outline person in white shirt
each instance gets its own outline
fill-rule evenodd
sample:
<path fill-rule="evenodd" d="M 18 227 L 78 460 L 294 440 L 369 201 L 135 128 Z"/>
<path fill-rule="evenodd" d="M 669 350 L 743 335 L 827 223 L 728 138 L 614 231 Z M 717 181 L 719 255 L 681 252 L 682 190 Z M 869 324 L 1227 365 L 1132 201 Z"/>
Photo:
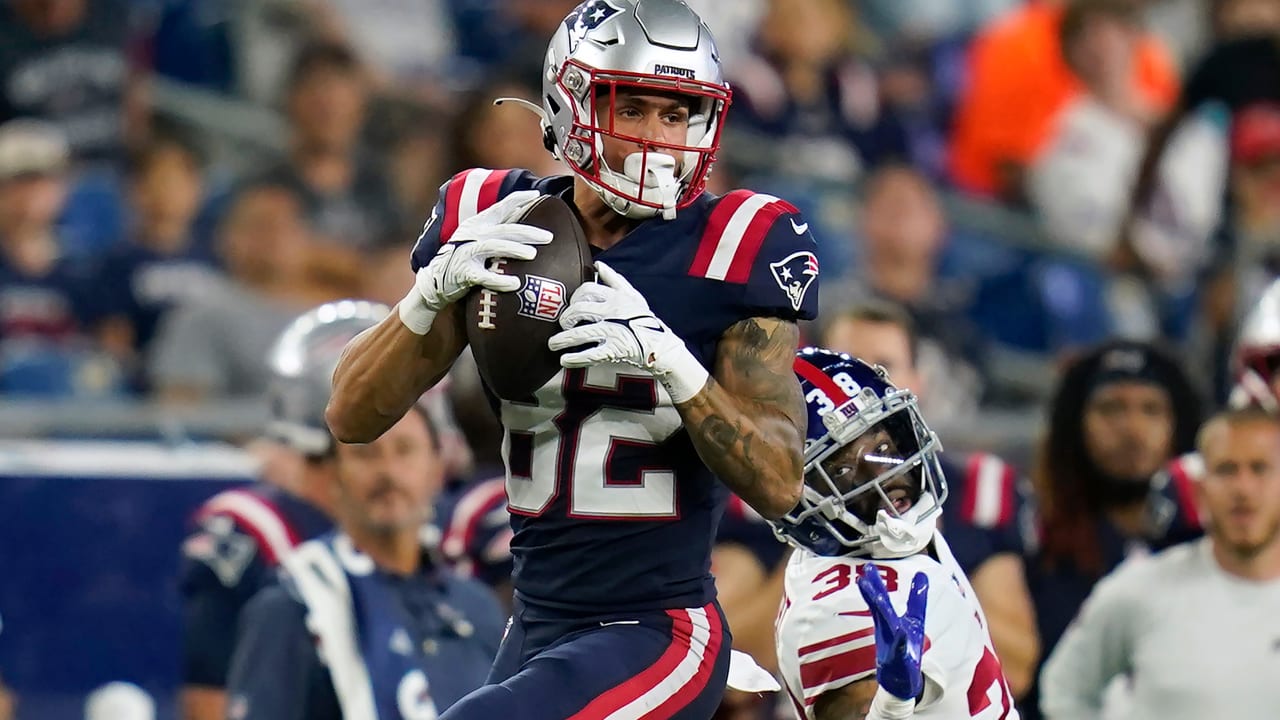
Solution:
<path fill-rule="evenodd" d="M 773 523 L 780 536 L 797 548 L 787 563 L 784 597 L 776 628 L 777 655 L 786 690 L 800 720 L 896 720 L 906 718 L 1017 720 L 1019 716 L 992 644 L 985 617 L 971 585 L 935 525 L 948 491 L 938 458 L 940 443 L 921 417 L 912 392 L 891 385 L 884 369 L 832 351 L 806 348 L 795 361 L 809 413 L 805 458 L 805 485 L 799 506 Z"/>
<path fill-rule="evenodd" d="M 1202 426 L 1197 443 L 1206 470 L 1196 486 L 1197 499 L 1208 519 L 1206 538 L 1174 547 L 1154 557 L 1125 565 L 1100 582 L 1044 667 L 1041 679 L 1041 711 L 1050 720 L 1085 720 L 1103 717 L 1106 688 L 1120 675 L 1130 678 L 1131 719 L 1275 718 L 1280 708 L 1280 549 L 1280 419 L 1258 407 L 1224 410 Z"/>

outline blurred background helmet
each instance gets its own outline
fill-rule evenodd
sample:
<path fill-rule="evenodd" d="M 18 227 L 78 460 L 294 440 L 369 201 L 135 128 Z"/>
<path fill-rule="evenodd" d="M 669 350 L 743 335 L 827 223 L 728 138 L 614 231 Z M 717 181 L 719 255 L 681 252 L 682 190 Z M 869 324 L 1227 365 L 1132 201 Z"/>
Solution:
<path fill-rule="evenodd" d="M 362 300 L 344 300 L 318 306 L 295 319 L 280 335 L 269 352 L 267 360 L 271 376 L 268 389 L 269 417 L 266 429 L 267 436 L 309 457 L 328 454 L 333 441 L 324 417 L 331 392 L 333 375 L 344 348 L 357 335 L 375 325 L 390 312 L 386 305 Z"/>

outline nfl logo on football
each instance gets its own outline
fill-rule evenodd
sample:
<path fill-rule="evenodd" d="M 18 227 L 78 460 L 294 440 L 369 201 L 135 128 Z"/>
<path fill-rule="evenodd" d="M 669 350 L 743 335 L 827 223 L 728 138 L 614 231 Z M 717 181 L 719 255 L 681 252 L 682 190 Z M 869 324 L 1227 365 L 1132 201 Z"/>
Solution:
<path fill-rule="evenodd" d="M 550 322 L 556 321 L 566 302 L 565 286 L 558 281 L 533 275 L 527 275 L 519 297 L 521 302 L 518 315 Z"/>

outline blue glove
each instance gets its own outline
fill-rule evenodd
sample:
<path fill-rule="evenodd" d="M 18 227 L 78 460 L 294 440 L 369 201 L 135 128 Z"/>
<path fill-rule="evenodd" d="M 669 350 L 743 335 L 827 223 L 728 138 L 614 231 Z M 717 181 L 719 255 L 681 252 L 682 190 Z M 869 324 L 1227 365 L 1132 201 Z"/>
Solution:
<path fill-rule="evenodd" d="M 878 684 L 893 696 L 905 700 L 914 700 L 921 695 L 923 688 L 923 675 L 921 669 L 927 596 L 929 583 L 927 575 L 922 572 L 915 573 L 908 596 L 906 612 L 900 617 L 895 611 L 878 569 L 874 563 L 867 563 L 857 581 L 857 585 L 872 615 L 875 631 Z"/>

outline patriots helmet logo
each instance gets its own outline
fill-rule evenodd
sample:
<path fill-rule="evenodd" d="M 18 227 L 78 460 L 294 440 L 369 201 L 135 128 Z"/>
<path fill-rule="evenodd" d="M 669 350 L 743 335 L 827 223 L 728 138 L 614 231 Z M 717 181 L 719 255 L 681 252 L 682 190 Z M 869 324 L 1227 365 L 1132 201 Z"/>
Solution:
<path fill-rule="evenodd" d="M 807 291 L 819 274 L 818 261 L 813 252 L 802 251 L 791 254 L 782 260 L 769 265 L 773 277 L 778 285 L 787 295 L 795 311 L 799 311 Z"/>
<path fill-rule="evenodd" d="M 586 34 L 617 14 L 620 10 L 604 0 L 591 0 L 580 5 L 578 9 L 567 17 L 564 22 L 568 31 L 569 38 L 570 52 L 575 51 L 580 41 L 584 38 Z"/>

